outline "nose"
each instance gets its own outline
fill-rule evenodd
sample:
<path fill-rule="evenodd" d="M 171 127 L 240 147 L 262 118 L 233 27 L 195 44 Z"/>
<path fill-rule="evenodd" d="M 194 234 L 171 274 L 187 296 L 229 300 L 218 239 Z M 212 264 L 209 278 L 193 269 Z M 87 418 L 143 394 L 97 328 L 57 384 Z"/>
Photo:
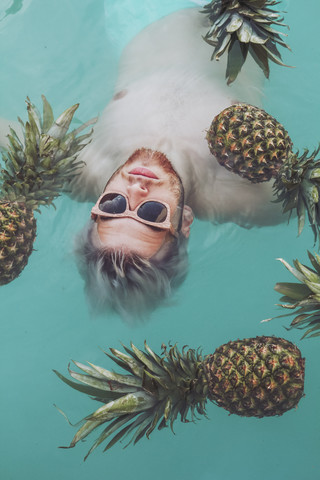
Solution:
<path fill-rule="evenodd" d="M 134 210 L 148 195 L 149 194 L 149 190 L 145 182 L 141 181 L 137 179 L 129 185 L 127 187 L 127 192 L 129 200 L 129 206 L 130 210 Z"/>

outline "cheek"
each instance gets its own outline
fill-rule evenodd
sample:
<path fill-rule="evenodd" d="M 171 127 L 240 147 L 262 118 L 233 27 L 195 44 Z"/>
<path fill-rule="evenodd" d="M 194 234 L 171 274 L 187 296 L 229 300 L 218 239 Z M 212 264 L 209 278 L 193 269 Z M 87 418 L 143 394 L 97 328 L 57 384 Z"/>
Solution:
<path fill-rule="evenodd" d="M 174 202 L 178 202 L 181 196 L 182 190 L 180 183 L 176 178 L 172 177 L 171 176 L 169 186 L 172 197 L 171 197 Z"/>
<path fill-rule="evenodd" d="M 115 173 L 108 182 L 106 186 L 105 191 L 114 191 L 123 190 L 124 188 L 124 183 L 119 173 Z"/>

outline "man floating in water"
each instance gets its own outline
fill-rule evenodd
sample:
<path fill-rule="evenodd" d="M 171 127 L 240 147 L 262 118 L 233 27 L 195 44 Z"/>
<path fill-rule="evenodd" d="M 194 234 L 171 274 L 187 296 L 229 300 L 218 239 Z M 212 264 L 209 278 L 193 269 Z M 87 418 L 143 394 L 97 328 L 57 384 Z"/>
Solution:
<path fill-rule="evenodd" d="M 150 25 L 133 39 L 122 55 L 114 97 L 100 117 L 94 131 L 92 142 L 80 153 L 79 160 L 86 162 L 82 172 L 72 182 L 72 196 L 81 201 L 95 201 L 91 220 L 77 240 L 77 250 L 80 270 L 86 280 L 86 289 L 93 305 L 102 310 L 110 308 L 125 318 L 142 317 L 171 296 L 173 290 L 183 281 L 187 273 L 187 244 L 193 216 L 213 222 L 234 222 L 245 227 L 275 224 L 283 220 L 280 205 L 272 203 L 272 183 L 253 184 L 221 167 L 209 151 L 205 136 L 213 117 L 226 107 L 238 101 L 259 105 L 263 83 L 263 74 L 253 60 L 248 59 L 237 79 L 230 87 L 225 82 L 226 61 L 210 62 L 210 46 L 201 39 L 208 29 L 208 19 L 195 8 L 178 11 Z"/>
<path fill-rule="evenodd" d="M 76 247 L 79 268 L 85 280 L 87 293 L 97 311 L 114 310 L 127 320 L 145 316 L 160 304 L 168 300 L 187 275 L 188 264 L 187 245 L 193 217 L 215 222 L 234 222 L 245 227 L 276 224 L 283 219 L 280 205 L 271 202 L 273 195 L 271 182 L 256 184 L 225 169 L 209 151 L 206 134 L 214 117 L 228 106 L 237 102 L 245 102 L 259 106 L 264 73 L 250 56 L 237 73 L 237 79 L 229 87 L 225 81 L 226 59 L 210 63 L 210 46 L 202 40 L 210 25 L 209 19 L 196 9 L 191 8 L 176 12 L 150 25 L 134 38 L 125 50 L 121 60 L 114 96 L 95 126 L 92 140 L 79 154 L 77 162 L 86 164 L 79 175 L 75 175 L 69 186 L 72 197 L 80 201 L 93 201 L 91 220 L 78 237 Z M 0 143 L 5 144 L 6 122 L 0 129 Z M 29 116 L 35 112 L 29 104 Z M 19 148 L 24 149 L 23 141 Z"/>

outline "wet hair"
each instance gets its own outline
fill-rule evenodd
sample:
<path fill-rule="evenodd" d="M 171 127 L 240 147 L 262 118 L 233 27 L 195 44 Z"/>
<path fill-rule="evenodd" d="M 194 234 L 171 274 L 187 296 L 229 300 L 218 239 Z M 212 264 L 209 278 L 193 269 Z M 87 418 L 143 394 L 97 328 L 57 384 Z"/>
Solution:
<path fill-rule="evenodd" d="M 186 278 L 188 269 L 187 238 L 180 232 L 178 238 L 174 238 L 164 244 L 154 257 L 148 259 L 134 253 L 113 249 L 107 249 L 101 246 L 97 247 L 97 230 L 95 222 L 91 220 L 78 236 L 76 240 L 76 253 L 79 271 L 85 280 L 85 289 L 90 303 L 94 312 L 99 313 L 116 311 L 126 322 L 133 323 L 138 319 L 142 320 L 147 319 L 152 311 L 162 304 L 166 305 L 176 289 Z"/>

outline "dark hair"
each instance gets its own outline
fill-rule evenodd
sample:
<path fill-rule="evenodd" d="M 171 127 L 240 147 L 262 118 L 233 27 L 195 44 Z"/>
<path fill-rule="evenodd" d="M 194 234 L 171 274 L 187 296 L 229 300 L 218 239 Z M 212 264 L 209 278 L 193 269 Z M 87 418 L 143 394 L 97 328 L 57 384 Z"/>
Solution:
<path fill-rule="evenodd" d="M 156 255 L 148 259 L 136 254 L 113 249 L 106 249 L 99 245 L 97 229 L 95 222 L 91 220 L 89 224 L 80 232 L 76 240 L 76 247 L 75 252 L 77 257 L 79 270 L 85 281 L 85 289 L 93 310 L 99 313 L 107 311 L 116 311 L 125 321 L 132 322 L 136 319 L 145 319 L 159 304 L 167 304 L 175 289 L 186 279 L 188 269 L 187 238 L 180 232 L 178 237 L 166 242 Z"/>

